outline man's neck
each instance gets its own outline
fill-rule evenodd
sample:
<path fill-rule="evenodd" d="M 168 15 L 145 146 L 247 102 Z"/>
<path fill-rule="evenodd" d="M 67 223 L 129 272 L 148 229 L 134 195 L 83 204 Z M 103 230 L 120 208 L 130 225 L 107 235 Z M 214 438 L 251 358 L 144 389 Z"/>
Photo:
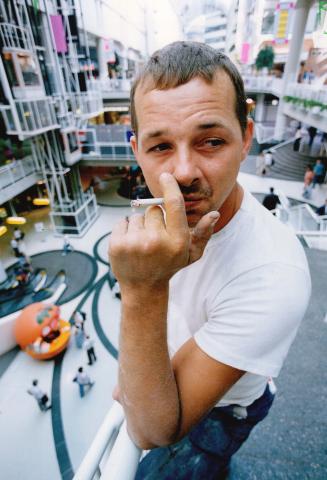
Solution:
<path fill-rule="evenodd" d="M 221 215 L 219 221 L 218 221 L 213 233 L 216 233 L 224 228 L 231 220 L 240 208 L 243 200 L 244 192 L 243 188 L 237 183 L 236 183 L 232 191 L 219 210 Z"/>

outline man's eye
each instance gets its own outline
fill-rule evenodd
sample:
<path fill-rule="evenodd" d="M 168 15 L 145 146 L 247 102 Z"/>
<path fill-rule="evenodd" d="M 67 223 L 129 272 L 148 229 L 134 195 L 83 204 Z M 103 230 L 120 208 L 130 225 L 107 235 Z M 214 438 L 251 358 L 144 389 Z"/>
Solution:
<path fill-rule="evenodd" d="M 212 139 L 206 139 L 203 143 L 204 146 L 214 147 L 219 146 L 223 144 L 224 144 L 224 140 L 215 138 L 210 138 Z"/>
<path fill-rule="evenodd" d="M 167 143 L 161 143 L 149 149 L 150 152 L 161 152 L 166 150 L 170 148 L 170 145 Z"/>

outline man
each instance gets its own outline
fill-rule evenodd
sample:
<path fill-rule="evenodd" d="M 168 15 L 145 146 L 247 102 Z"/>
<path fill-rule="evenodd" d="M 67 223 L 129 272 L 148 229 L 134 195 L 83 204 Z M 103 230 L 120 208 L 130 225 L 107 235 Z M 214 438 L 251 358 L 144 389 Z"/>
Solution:
<path fill-rule="evenodd" d="M 327 199 L 326 197 L 325 204 L 318 208 L 317 209 L 316 211 L 317 215 L 322 216 L 327 215 Z"/>
<path fill-rule="evenodd" d="M 52 408 L 52 404 L 48 405 L 48 403 L 49 399 L 47 395 L 44 391 L 42 391 L 38 385 L 38 381 L 36 378 L 32 383 L 32 387 L 27 390 L 27 392 L 35 398 L 41 411 L 46 411 Z"/>
<path fill-rule="evenodd" d="M 85 387 L 88 386 L 90 390 L 93 386 L 95 382 L 94 381 L 92 382 L 89 376 L 85 371 L 84 373 L 83 367 L 79 367 L 76 375 L 73 380 L 73 382 L 75 382 L 78 384 L 79 388 L 80 397 L 83 398 L 85 394 Z"/>
<path fill-rule="evenodd" d="M 270 187 L 270 193 L 265 196 L 262 203 L 264 207 L 271 211 L 271 210 L 275 210 L 278 204 L 280 204 L 280 202 L 279 198 L 274 192 L 274 188 L 272 187 Z"/>
<path fill-rule="evenodd" d="M 318 159 L 317 158 L 316 163 L 313 169 L 314 175 L 313 183 L 312 184 L 312 188 L 315 188 L 316 183 L 317 184 L 321 185 L 324 181 L 325 173 L 325 168 L 321 160 L 322 159 Z"/>
<path fill-rule="evenodd" d="M 254 123 L 248 119 L 243 83 L 237 70 L 227 57 L 208 46 L 193 42 L 176 42 L 153 54 L 131 91 L 132 124 L 135 134 L 131 139 L 132 148 L 153 196 L 164 198 L 164 207 L 150 206 L 143 215 L 135 214 L 119 222 L 111 234 L 109 252 L 113 272 L 120 284 L 122 300 L 119 366 L 119 386 L 115 395 L 123 405 L 131 438 L 143 449 L 153 449 L 140 464 L 136 479 L 216 479 L 225 474 L 232 456 L 249 434 L 254 425 L 266 416 L 274 397 L 267 385 L 267 378 L 277 376 L 308 303 L 310 291 L 310 278 L 304 253 L 295 236 L 236 182 L 238 171 L 250 148 Z"/>
<path fill-rule="evenodd" d="M 94 364 L 92 363 L 97 361 L 97 359 L 94 348 L 94 341 L 90 338 L 89 334 L 88 336 L 87 334 L 84 342 L 83 347 L 87 353 L 88 359 L 88 365 L 91 365 Z"/>

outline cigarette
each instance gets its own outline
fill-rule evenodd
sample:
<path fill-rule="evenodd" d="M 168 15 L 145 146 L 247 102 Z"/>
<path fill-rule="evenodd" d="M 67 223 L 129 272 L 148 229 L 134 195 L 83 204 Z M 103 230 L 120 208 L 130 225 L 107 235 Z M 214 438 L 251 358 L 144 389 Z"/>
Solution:
<path fill-rule="evenodd" d="M 131 200 L 131 204 L 130 202 L 131 207 L 136 207 L 152 205 L 163 205 L 164 201 L 164 198 L 150 198 L 148 199 L 141 199 Z"/>

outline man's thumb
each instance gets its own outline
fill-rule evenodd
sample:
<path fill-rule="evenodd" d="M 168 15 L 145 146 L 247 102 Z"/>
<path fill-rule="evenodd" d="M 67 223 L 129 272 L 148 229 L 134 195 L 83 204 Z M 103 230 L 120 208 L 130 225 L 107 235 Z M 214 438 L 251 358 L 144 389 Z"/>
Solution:
<path fill-rule="evenodd" d="M 220 217 L 220 213 L 216 211 L 212 211 L 202 217 L 196 226 L 193 230 L 191 234 L 191 242 L 189 263 L 192 263 L 198 260 L 202 255 L 205 247 L 213 232 L 215 226 Z"/>

